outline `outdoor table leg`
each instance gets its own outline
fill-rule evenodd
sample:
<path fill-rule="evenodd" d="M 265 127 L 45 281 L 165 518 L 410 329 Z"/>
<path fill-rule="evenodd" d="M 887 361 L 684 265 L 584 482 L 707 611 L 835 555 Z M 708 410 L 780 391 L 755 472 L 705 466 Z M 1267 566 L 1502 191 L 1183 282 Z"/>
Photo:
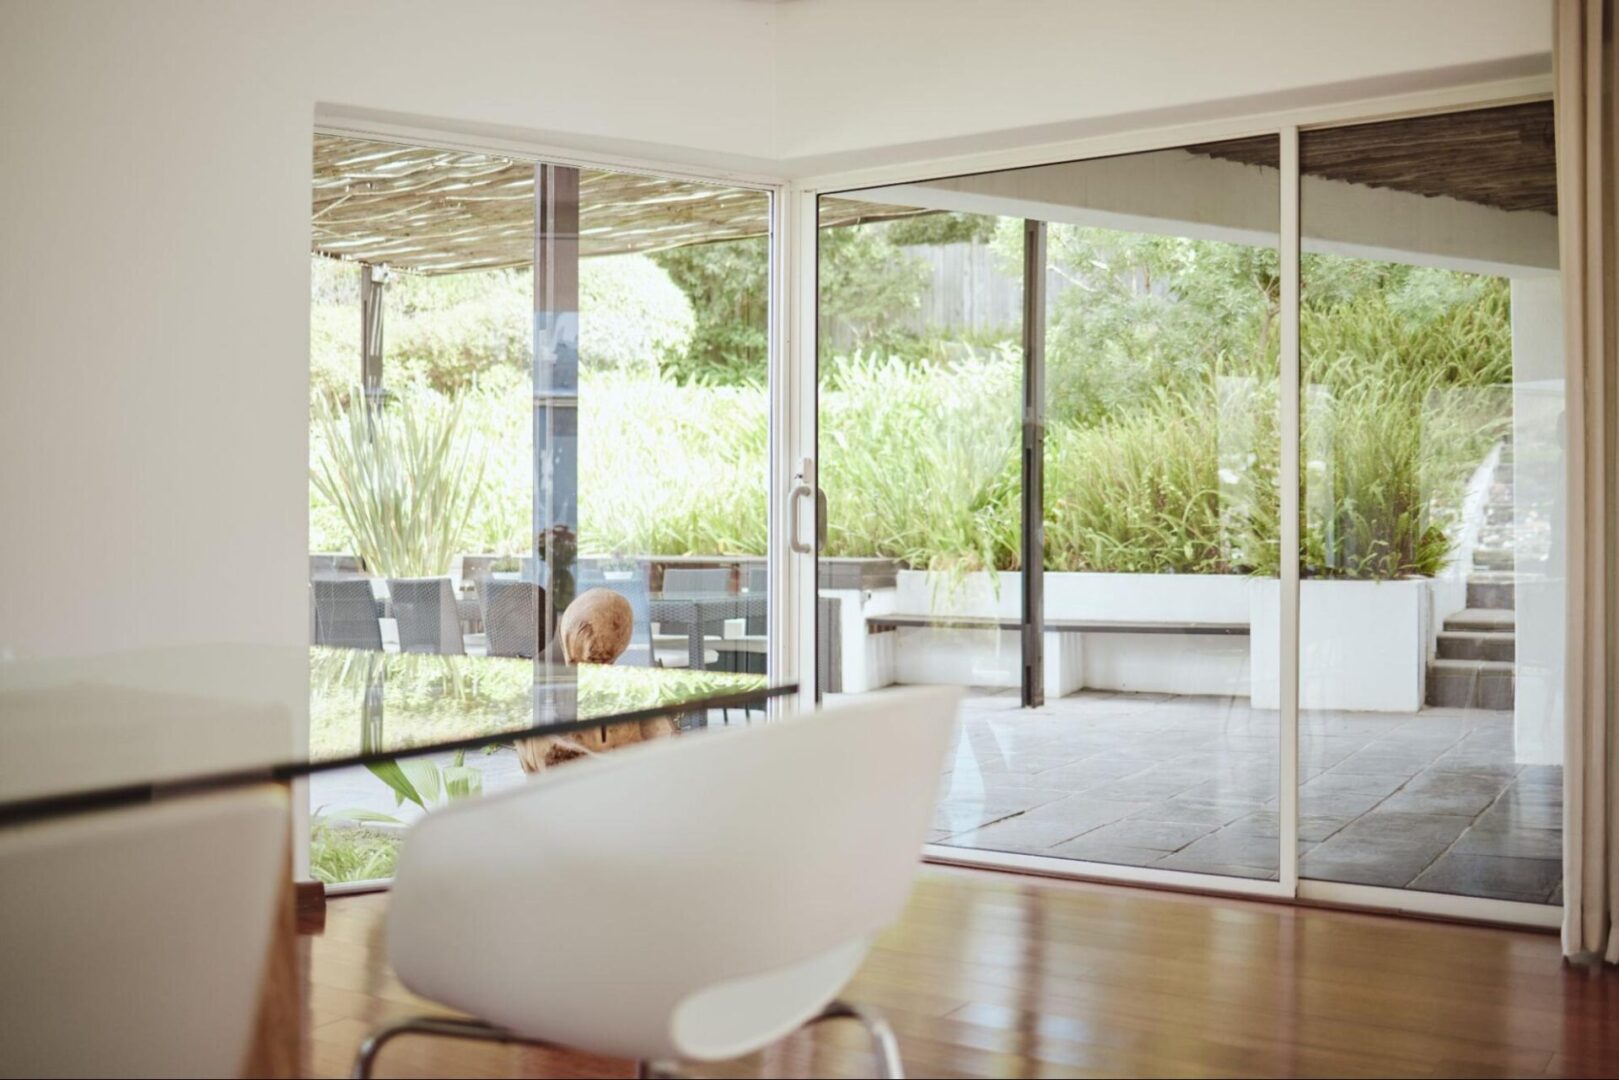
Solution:
<path fill-rule="evenodd" d="M 704 625 L 698 617 L 698 612 L 694 610 L 692 618 L 687 626 L 688 636 L 688 659 L 689 669 L 695 671 L 704 670 Z"/>

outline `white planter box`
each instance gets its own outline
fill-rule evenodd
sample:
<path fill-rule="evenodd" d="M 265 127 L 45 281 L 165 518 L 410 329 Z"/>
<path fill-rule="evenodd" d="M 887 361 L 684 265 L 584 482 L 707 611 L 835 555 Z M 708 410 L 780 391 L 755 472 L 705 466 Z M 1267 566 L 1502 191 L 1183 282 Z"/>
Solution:
<path fill-rule="evenodd" d="M 1247 637 L 1234 635 L 1121 632 L 1049 633 L 1045 634 L 1045 692 L 1050 699 L 1084 688 L 1247 697 L 1250 663 Z M 1200 623 L 1243 622 L 1248 618 L 1250 580 L 1239 576 L 1078 573 L 1047 573 L 1044 577 L 1046 618 Z M 861 659 L 846 648 L 844 676 L 846 688 L 898 682 L 1014 687 L 1021 683 L 1021 649 L 1017 631 L 903 628 L 873 637 L 893 643 L 880 653 L 887 667 L 882 671 L 854 672 Z M 1017 620 L 1020 616 L 1021 573 L 974 573 L 952 583 L 946 576 L 920 571 L 900 571 L 891 602 L 880 593 L 870 594 L 865 612 L 925 613 Z"/>
<path fill-rule="evenodd" d="M 1278 709 L 1280 680 L 1280 583 L 1238 576 L 1071 573 L 1045 574 L 1046 618 L 1250 624 L 1250 635 L 1106 632 L 1046 633 L 1045 687 L 1048 700 L 1083 689 L 1250 697 L 1255 708 Z M 1021 574 L 970 574 L 953 584 L 938 574 L 901 570 L 894 589 L 842 592 L 844 690 L 856 693 L 897 682 L 1013 687 L 1020 685 L 1020 640 L 1017 631 L 908 628 L 877 634 L 865 634 L 865 617 L 881 613 L 956 615 L 1016 620 L 1020 613 Z M 1414 712 L 1422 707 L 1435 599 L 1427 580 L 1388 582 L 1301 582 L 1301 707 L 1308 709 Z"/>
<path fill-rule="evenodd" d="M 1430 584 L 1426 579 L 1380 582 L 1306 580 L 1300 583 L 1300 708 L 1355 711 L 1416 712 L 1423 706 L 1429 642 Z M 1252 583 L 1251 645 L 1253 661 L 1252 705 L 1263 710 L 1280 708 L 1280 586 L 1275 580 L 1256 579 Z"/>

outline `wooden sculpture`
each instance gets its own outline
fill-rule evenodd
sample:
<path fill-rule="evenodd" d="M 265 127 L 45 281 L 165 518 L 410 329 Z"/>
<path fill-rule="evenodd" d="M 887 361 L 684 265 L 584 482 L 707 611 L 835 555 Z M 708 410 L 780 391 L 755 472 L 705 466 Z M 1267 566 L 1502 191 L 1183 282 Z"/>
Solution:
<path fill-rule="evenodd" d="M 564 611 L 557 629 L 564 660 L 569 663 L 612 664 L 626 651 L 633 637 L 634 615 L 630 604 L 621 594 L 598 586 L 578 595 Z M 590 728 L 564 735 L 520 740 L 517 744 L 519 759 L 525 772 L 538 773 L 551 766 L 653 738 L 676 734 L 678 729 L 672 717 L 657 717 L 644 720 Z"/>

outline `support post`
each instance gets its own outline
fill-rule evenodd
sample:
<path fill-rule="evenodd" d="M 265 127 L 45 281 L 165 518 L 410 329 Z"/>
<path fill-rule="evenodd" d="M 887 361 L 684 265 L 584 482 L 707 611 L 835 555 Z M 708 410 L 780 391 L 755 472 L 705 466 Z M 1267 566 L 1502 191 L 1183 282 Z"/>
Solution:
<path fill-rule="evenodd" d="M 1027 219 L 1024 223 L 1023 308 L 1023 370 L 1021 574 L 1022 588 L 1022 706 L 1035 708 L 1044 704 L 1043 546 L 1043 457 L 1045 418 L 1045 341 L 1046 223 Z"/>
<path fill-rule="evenodd" d="M 367 403 L 374 408 L 379 407 L 382 399 L 382 375 L 385 289 L 391 275 L 387 267 L 363 262 L 360 266 L 361 276 L 362 351 L 361 384 Z"/>
<path fill-rule="evenodd" d="M 1279 252 L 1281 323 L 1279 367 L 1280 509 L 1280 615 L 1279 755 L 1278 794 L 1280 844 L 1279 878 L 1289 895 L 1296 895 L 1299 872 L 1299 760 L 1301 481 L 1302 382 L 1301 377 L 1299 304 L 1301 295 L 1300 133 L 1296 127 L 1284 127 L 1279 134 L 1280 202 Z"/>
<path fill-rule="evenodd" d="M 536 166 L 534 293 L 534 489 L 533 520 L 535 567 L 544 592 L 540 640 L 548 640 L 557 616 L 574 597 L 578 528 L 578 481 L 579 169 L 542 164 Z"/>

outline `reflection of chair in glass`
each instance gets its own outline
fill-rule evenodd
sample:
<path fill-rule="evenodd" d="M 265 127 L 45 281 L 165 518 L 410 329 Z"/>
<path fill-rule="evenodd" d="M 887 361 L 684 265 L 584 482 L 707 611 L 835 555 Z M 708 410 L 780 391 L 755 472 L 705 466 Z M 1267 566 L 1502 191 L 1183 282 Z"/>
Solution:
<path fill-rule="evenodd" d="M 388 579 L 393 617 L 396 621 L 401 652 L 409 653 L 464 654 L 465 650 L 454 589 L 448 577 Z"/>
<path fill-rule="evenodd" d="M 487 640 L 488 656 L 535 657 L 549 636 L 540 629 L 544 619 L 545 593 L 539 586 L 529 582 L 486 579 L 479 586 L 483 617 Z"/>
<path fill-rule="evenodd" d="M 688 569 L 673 568 L 663 571 L 663 592 L 694 595 L 730 592 L 731 570 L 727 568 L 699 569 Z"/>
<path fill-rule="evenodd" d="M 222 793 L 169 799 L 150 805 L 94 812 L 0 829 L 0 989 L 0 1076 L 240 1076 L 253 1032 L 286 858 L 288 800 L 280 788 L 254 787 Z"/>
<path fill-rule="evenodd" d="M 542 1042 L 646 1062 L 726 1060 L 755 1052 L 811 1022 L 838 1016 L 860 1019 L 872 1037 L 879 1076 L 901 1075 L 897 1045 L 880 1017 L 834 1000 L 864 959 L 874 936 L 899 916 L 912 886 L 960 696 L 953 688 L 910 689 L 717 739 L 671 739 L 647 745 L 612 762 L 575 764 L 564 781 L 530 784 L 423 818 L 405 840 L 390 901 L 388 936 L 390 965 L 410 991 L 481 1019 L 429 1017 L 396 1021 L 365 1041 L 352 1075 L 368 1077 L 378 1051 L 393 1037 L 411 1033 L 489 1040 Z M 837 797 L 826 798 L 825 783 L 837 776 Z M 583 833 L 595 858 L 580 856 Z M 740 910 L 749 918 L 715 917 Z M 688 913 L 673 926 L 670 912 Z"/>
<path fill-rule="evenodd" d="M 314 644 L 347 648 L 382 650 L 383 644 L 375 599 L 369 580 L 362 578 L 348 579 L 316 579 L 310 583 L 315 615 Z"/>

